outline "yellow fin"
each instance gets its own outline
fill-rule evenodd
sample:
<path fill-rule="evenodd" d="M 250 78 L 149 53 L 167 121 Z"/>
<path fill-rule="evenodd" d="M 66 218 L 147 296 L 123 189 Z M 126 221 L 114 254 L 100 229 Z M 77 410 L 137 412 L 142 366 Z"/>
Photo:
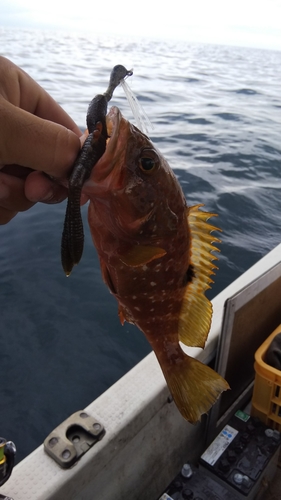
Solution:
<path fill-rule="evenodd" d="M 178 328 L 179 340 L 190 347 L 204 347 L 210 329 L 212 314 L 212 304 L 203 294 L 194 290 L 193 283 L 188 286 L 187 292 L 183 300 Z"/>
<path fill-rule="evenodd" d="M 162 363 L 161 367 L 176 405 L 184 418 L 190 422 L 194 423 L 200 420 L 201 415 L 208 412 L 209 410 L 219 397 L 221 393 L 229 388 L 228 383 L 216 372 L 206 365 L 191 357 L 184 355 L 180 363 L 175 363 L 172 368 L 165 369 Z"/>
<path fill-rule="evenodd" d="M 191 278 L 187 285 L 181 308 L 178 329 L 179 340 L 186 345 L 194 347 L 204 347 L 210 329 L 212 314 L 212 305 L 205 295 L 206 290 L 210 288 L 212 281 L 211 276 L 217 268 L 211 261 L 218 259 L 211 252 L 219 250 L 211 244 L 213 241 L 220 242 L 220 240 L 209 233 L 214 230 L 220 230 L 216 227 L 211 225 L 207 222 L 210 217 L 216 215 L 207 212 L 203 212 L 198 209 L 203 205 L 197 205 L 187 209 L 187 214 L 188 222 L 191 233 L 191 256 L 190 261 L 191 271 Z"/>
<path fill-rule="evenodd" d="M 150 246 L 136 245 L 130 249 L 127 253 L 120 258 L 121 261 L 128 266 L 133 267 L 138 267 L 146 264 L 152 261 L 165 255 L 166 251 L 162 248 Z"/>

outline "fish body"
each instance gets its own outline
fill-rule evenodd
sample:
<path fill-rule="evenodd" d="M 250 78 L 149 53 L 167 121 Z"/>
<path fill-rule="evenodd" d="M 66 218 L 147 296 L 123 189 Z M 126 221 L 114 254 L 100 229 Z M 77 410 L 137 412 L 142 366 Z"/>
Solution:
<path fill-rule="evenodd" d="M 190 422 L 196 422 L 203 413 L 207 412 L 223 390 L 228 388 L 227 382 L 210 368 L 184 353 L 180 346 L 180 341 L 187 345 L 204 347 L 211 323 L 212 307 L 204 293 L 212 281 L 210 277 L 215 267 L 212 262 L 215 258 L 211 252 L 216 249 L 211 243 L 219 240 L 210 234 L 216 228 L 207 222 L 211 214 L 201 211 L 199 206 L 188 208 L 180 185 L 168 163 L 145 135 L 123 118 L 118 108 L 113 107 L 107 118 L 108 140 L 105 152 L 93 169 L 90 177 L 82 189 L 90 198 L 88 217 L 92 237 L 99 256 L 103 279 L 119 303 L 119 317 L 122 324 L 127 321 L 136 325 L 141 329 L 154 350 L 175 402 L 183 416 Z"/>

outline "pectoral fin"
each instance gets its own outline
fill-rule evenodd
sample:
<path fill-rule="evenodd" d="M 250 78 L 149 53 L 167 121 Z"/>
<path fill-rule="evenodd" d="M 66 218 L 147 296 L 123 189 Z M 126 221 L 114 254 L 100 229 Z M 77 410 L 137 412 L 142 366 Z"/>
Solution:
<path fill-rule="evenodd" d="M 122 255 L 120 259 L 123 263 L 130 267 L 138 267 L 146 264 L 158 258 L 163 257 L 167 252 L 162 248 L 150 246 L 136 245 L 130 249 L 127 253 Z"/>

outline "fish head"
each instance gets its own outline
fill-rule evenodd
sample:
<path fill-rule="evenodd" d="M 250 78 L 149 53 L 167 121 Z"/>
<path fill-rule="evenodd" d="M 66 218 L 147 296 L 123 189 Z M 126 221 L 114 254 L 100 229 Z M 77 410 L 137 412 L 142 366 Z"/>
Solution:
<path fill-rule="evenodd" d="M 164 224 L 157 224 L 160 218 L 166 217 L 165 228 L 170 227 L 176 229 L 177 216 L 172 206 L 177 204 L 185 207 L 185 202 L 181 191 L 173 173 L 166 160 L 155 147 L 147 136 L 124 118 L 117 107 L 112 107 L 107 117 L 108 138 L 105 152 L 93 168 L 90 178 L 85 184 L 83 190 L 90 198 L 90 203 L 95 204 L 95 211 L 100 217 L 108 228 L 114 228 L 115 233 L 119 231 L 123 233 L 136 232 L 145 226 L 150 225 L 149 236 L 154 232 L 150 229 L 156 224 L 160 231 Z"/>

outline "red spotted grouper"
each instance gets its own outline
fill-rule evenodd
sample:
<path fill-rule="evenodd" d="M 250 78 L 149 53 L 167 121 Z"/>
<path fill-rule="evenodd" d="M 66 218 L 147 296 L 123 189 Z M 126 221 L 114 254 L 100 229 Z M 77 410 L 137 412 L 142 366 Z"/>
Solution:
<path fill-rule="evenodd" d="M 90 198 L 88 220 L 94 244 L 98 252 L 103 279 L 118 302 L 120 322 L 127 321 L 136 325 L 145 335 L 155 353 L 175 402 L 183 417 L 194 423 L 210 409 L 222 392 L 228 388 L 227 382 L 211 368 L 184 353 L 179 342 L 189 346 L 204 347 L 209 332 L 212 315 L 212 305 L 204 295 L 212 282 L 211 277 L 216 267 L 212 262 L 216 257 L 211 253 L 216 250 L 212 243 L 220 241 L 210 233 L 217 228 L 209 224 L 208 220 L 213 214 L 200 210 L 200 205 L 188 207 L 179 183 L 165 159 L 146 136 L 122 116 L 118 108 L 112 107 L 103 124 L 98 113 L 91 140 L 92 148 L 96 152 L 102 137 L 103 145 L 83 186 L 83 192 Z M 80 259 L 73 256 L 73 263 L 69 265 L 69 258 L 63 259 L 64 270 L 70 275 L 72 265 Z M 75 219 L 75 214 L 69 213 L 69 220 Z M 83 162 L 80 158 L 78 171 Z"/>

